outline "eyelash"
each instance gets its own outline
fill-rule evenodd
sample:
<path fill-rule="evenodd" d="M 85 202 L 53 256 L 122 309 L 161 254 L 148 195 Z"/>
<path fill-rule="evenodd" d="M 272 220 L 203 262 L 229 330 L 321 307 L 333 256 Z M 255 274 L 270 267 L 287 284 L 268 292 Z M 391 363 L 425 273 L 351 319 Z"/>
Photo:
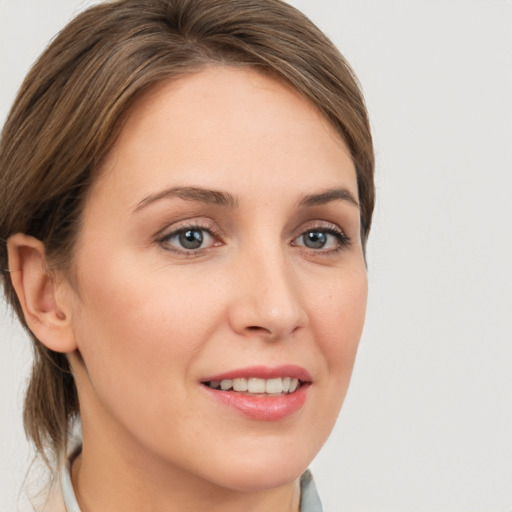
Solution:
<path fill-rule="evenodd" d="M 216 230 L 212 224 L 208 223 L 203 224 L 199 223 L 193 223 L 178 228 L 162 236 L 158 237 L 157 242 L 166 250 L 187 257 L 191 257 L 203 254 L 216 247 L 223 245 L 221 234 Z M 321 222 L 318 224 L 307 228 L 294 237 L 291 243 L 292 247 L 298 247 L 310 253 L 327 256 L 336 254 L 349 246 L 352 242 L 343 230 L 332 224 L 325 224 Z M 170 240 L 183 234 L 190 231 L 207 233 L 214 241 L 212 245 L 208 247 L 199 247 L 196 249 L 179 248 L 170 244 Z M 336 239 L 337 245 L 333 249 L 312 248 L 296 243 L 297 240 L 309 233 L 316 232 L 332 236 Z"/>
<path fill-rule="evenodd" d="M 325 224 L 321 223 L 308 228 L 301 232 L 298 236 L 293 239 L 292 246 L 304 248 L 306 251 L 314 253 L 316 255 L 321 254 L 327 256 L 334 255 L 351 245 L 351 239 L 347 236 L 343 230 L 331 224 Z M 321 233 L 332 236 L 336 239 L 337 244 L 336 247 L 329 249 L 325 249 L 321 248 L 317 249 L 309 248 L 306 246 L 296 244 L 295 241 L 309 233 Z"/>
<path fill-rule="evenodd" d="M 165 250 L 176 253 L 176 254 L 188 257 L 192 257 L 204 253 L 217 246 L 223 245 L 222 242 L 214 242 L 212 246 L 208 247 L 200 247 L 196 249 L 187 249 L 185 248 L 181 249 L 170 244 L 169 241 L 173 238 L 185 233 L 189 231 L 193 231 L 206 233 L 214 239 L 219 240 L 221 239 L 221 234 L 216 230 L 214 228 L 212 224 L 208 223 L 203 224 L 198 223 L 184 225 L 158 238 L 158 242 Z"/>

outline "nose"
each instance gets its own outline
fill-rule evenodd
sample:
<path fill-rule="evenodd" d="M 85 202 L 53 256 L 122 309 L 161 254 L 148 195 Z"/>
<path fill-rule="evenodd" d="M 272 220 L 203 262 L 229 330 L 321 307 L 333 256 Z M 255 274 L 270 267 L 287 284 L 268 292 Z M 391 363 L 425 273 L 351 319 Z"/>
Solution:
<path fill-rule="evenodd" d="M 299 278 L 290 264 L 280 252 L 276 250 L 276 254 L 253 254 L 248 258 L 240 258 L 242 262 L 237 267 L 233 275 L 234 279 L 232 299 L 229 309 L 229 319 L 232 329 L 239 334 L 245 336 L 254 336 L 271 341 L 283 340 L 291 336 L 299 330 L 307 325 L 308 319 L 301 292 Z"/>

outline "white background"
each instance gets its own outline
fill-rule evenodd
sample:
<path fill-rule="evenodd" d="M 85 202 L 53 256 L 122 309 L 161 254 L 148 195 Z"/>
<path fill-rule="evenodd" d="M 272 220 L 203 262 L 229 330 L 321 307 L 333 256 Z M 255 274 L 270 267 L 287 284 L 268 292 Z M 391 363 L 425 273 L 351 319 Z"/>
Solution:
<path fill-rule="evenodd" d="M 291 2 L 303 10 L 332 38 L 359 74 L 370 111 L 376 146 L 378 202 L 369 250 L 370 295 L 367 321 L 349 394 L 334 434 L 312 465 L 326 511 L 451 511 L 512 512 L 512 2 L 505 0 L 343 0 L 298 0 Z M 92 2 L 73 0 L 0 0 L 0 120 L 4 119 L 25 72 L 48 41 L 74 13 Z M 15 511 L 19 489 L 30 460 L 21 425 L 22 392 L 30 361 L 30 347 L 25 337 L 0 306 L 0 511 Z"/>

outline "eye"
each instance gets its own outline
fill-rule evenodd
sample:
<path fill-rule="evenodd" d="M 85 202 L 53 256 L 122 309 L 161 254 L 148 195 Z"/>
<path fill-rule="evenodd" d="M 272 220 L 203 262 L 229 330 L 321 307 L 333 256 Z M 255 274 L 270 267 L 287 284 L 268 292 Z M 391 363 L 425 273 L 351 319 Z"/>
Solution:
<path fill-rule="evenodd" d="M 201 227 L 193 226 L 188 226 L 174 231 L 161 238 L 160 243 L 172 250 L 179 252 L 197 251 L 197 250 L 209 248 L 215 245 L 215 238 L 209 230 Z"/>
<path fill-rule="evenodd" d="M 314 229 L 310 229 L 304 232 L 293 241 L 293 245 L 298 246 L 305 247 L 312 250 L 322 250 L 326 252 L 335 251 L 341 249 L 349 244 L 350 240 L 343 232 L 343 231 L 331 228 L 316 228 Z"/>

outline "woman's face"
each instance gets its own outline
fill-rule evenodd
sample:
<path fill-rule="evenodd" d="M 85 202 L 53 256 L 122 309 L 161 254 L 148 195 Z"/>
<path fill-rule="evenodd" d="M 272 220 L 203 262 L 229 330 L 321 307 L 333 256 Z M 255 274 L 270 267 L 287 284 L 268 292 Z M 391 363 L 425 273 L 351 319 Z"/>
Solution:
<path fill-rule="evenodd" d="M 73 299 L 73 330 L 81 358 L 72 359 L 82 406 L 84 447 L 102 446 L 104 459 L 117 452 L 136 459 L 143 471 L 153 465 L 232 489 L 262 489 L 289 483 L 304 470 L 325 441 L 334 424 L 347 389 L 364 320 L 367 289 L 366 271 L 361 245 L 356 173 L 349 152 L 333 128 L 309 103 L 287 85 L 249 69 L 211 67 L 196 74 L 160 86 L 137 102 L 89 195 L 76 251 L 78 291 Z"/>

